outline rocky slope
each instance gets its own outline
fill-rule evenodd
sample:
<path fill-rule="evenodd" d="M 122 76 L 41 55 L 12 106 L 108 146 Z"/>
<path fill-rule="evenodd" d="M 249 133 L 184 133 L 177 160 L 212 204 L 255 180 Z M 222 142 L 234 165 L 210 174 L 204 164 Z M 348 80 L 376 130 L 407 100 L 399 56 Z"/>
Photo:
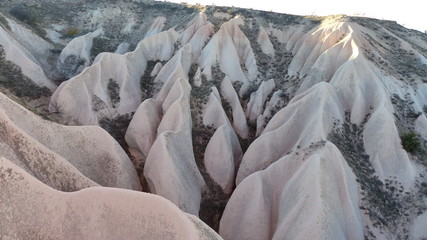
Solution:
<path fill-rule="evenodd" d="M 219 239 L 200 219 L 227 239 L 427 239 L 425 227 L 427 209 L 427 35 L 403 27 L 394 22 L 346 16 L 306 17 L 232 8 L 136 1 L 120 2 L 19 1 L 1 3 L 0 39 L 2 62 L 0 89 L 7 95 L 0 94 L 0 199 L 0 212 L 20 217 L 20 221 L 12 223 L 11 217 L 0 220 L 1 234 L 12 238 L 38 237 L 79 238 L 114 238 L 114 234 L 136 238 Z M 74 223 L 58 228 L 53 224 L 30 221 L 29 213 L 47 220 L 53 217 Z M 89 221 L 91 228 L 99 230 L 100 236 L 80 225 L 82 221 Z M 125 222 L 126 228 L 111 233 L 112 226 Z M 158 196 L 113 188 L 140 189 Z M 14 101 L 49 119 L 43 120 Z M 67 9 L 61 16 L 56 11 Z"/>

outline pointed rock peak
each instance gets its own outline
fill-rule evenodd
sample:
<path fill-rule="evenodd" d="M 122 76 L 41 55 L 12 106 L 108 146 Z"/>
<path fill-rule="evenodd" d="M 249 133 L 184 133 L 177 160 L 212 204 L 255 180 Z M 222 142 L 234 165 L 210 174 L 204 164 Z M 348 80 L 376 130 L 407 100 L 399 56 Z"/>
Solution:
<path fill-rule="evenodd" d="M 200 12 L 196 17 L 187 24 L 187 29 L 192 29 L 194 30 L 199 28 L 204 25 L 209 24 L 211 24 L 206 15 L 204 12 Z"/>
<path fill-rule="evenodd" d="M 214 33 L 214 25 L 208 21 L 205 13 L 201 13 L 197 16 L 188 24 L 186 29 L 182 33 L 180 42 L 183 44 L 190 44 L 193 52 L 192 57 L 192 62 L 195 63 L 198 59 L 203 48 L 208 40 Z"/>
<path fill-rule="evenodd" d="M 167 98 L 172 88 L 176 81 L 183 79 L 188 83 L 188 72 L 190 68 L 191 60 L 191 45 L 187 44 L 176 52 L 175 56 L 166 63 L 162 68 L 153 82 L 159 83 L 163 83 L 163 84 L 160 90 L 155 96 L 157 101 L 162 102 Z"/>
<path fill-rule="evenodd" d="M 302 81 L 297 92 L 298 94 L 308 89 L 317 83 L 323 81 L 329 82 L 334 76 L 340 68 L 355 59 L 359 56 L 359 49 L 357 45 L 352 24 L 348 22 L 339 22 L 333 21 L 328 24 L 322 24 L 302 36 L 295 45 L 292 51 L 294 57 L 289 65 L 288 71 L 289 75 L 301 77 Z"/>
<path fill-rule="evenodd" d="M 49 108 L 52 111 L 59 111 L 68 123 L 79 124 L 97 124 L 99 120 L 105 117 L 116 117 L 118 114 L 123 115 L 135 111 L 141 103 L 142 92 L 140 86 L 141 75 L 143 76 L 148 61 L 154 61 L 158 60 L 162 61 L 169 60 L 173 55 L 175 51 L 174 46 L 179 36 L 175 30 L 171 29 L 145 39 L 140 42 L 134 51 L 127 53 L 123 55 L 110 53 L 102 53 L 96 59 L 95 63 L 88 67 L 80 74 L 62 83 L 52 96 Z M 113 105 L 111 92 L 108 89 L 108 82 L 110 78 L 116 81 L 119 86 L 119 102 Z M 189 64 L 190 60 L 185 61 Z"/>
<path fill-rule="evenodd" d="M 207 18 L 206 14 L 204 13 L 200 13 L 200 14 L 187 24 L 187 26 L 182 35 L 182 40 L 181 40 L 183 44 L 188 43 L 195 34 L 199 31 L 204 28 L 208 29 L 210 34 L 213 34 L 214 30 L 213 31 L 214 26 L 213 25 Z"/>
<path fill-rule="evenodd" d="M 258 38 L 257 36 L 257 41 L 260 46 L 263 53 L 267 55 L 274 56 L 275 52 L 273 45 L 270 40 L 268 31 L 261 26 L 260 25 L 259 31 Z"/>
<path fill-rule="evenodd" d="M 124 54 L 128 52 L 129 50 L 130 44 L 126 42 L 121 42 L 123 43 L 119 44 L 114 53 L 119 54 Z"/>
<path fill-rule="evenodd" d="M 163 66 L 161 62 L 158 62 L 154 67 L 151 73 L 150 74 L 151 77 L 153 77 L 157 76 L 160 71 L 161 70 Z"/>
<path fill-rule="evenodd" d="M 239 26 L 242 25 L 244 25 L 244 19 L 238 16 L 235 16 L 235 17 L 231 19 L 227 22 L 222 25 L 220 30 L 223 29 L 232 33 L 235 31 L 239 31 L 240 29 Z M 235 29 L 238 28 L 239 28 L 239 29 Z M 244 36 L 243 32 L 242 33 Z"/>
<path fill-rule="evenodd" d="M 97 37 L 105 33 L 104 32 L 104 31 L 102 27 L 100 28 L 99 28 L 91 33 L 93 37 Z"/>
<path fill-rule="evenodd" d="M 202 84 L 202 73 L 200 67 L 198 67 L 196 73 L 194 75 L 193 81 L 195 86 L 198 87 L 200 87 Z"/>
<path fill-rule="evenodd" d="M 4 16 L 5 21 L 3 24 L 3 28 L 10 33 L 11 36 L 21 45 L 33 55 L 36 60 L 35 62 L 43 67 L 46 72 L 46 65 L 51 65 L 47 61 L 46 53 L 48 53 L 53 47 L 51 43 L 42 38 L 29 28 L 29 26 L 24 26 L 13 20 Z"/>
<path fill-rule="evenodd" d="M 58 59 L 58 67 L 67 70 L 65 73 L 66 77 L 69 78 L 77 74 L 72 71 L 81 65 L 85 66 L 85 67 L 90 65 L 91 61 L 91 51 L 93 44 L 93 39 L 103 34 L 104 32 L 102 28 L 98 29 L 81 36 L 72 39 L 61 52 L 61 53 Z"/>
<path fill-rule="evenodd" d="M 212 125 L 216 130 L 209 142 L 206 148 L 204 156 L 204 161 L 206 169 L 215 182 L 219 184 L 225 193 L 230 193 L 234 184 L 235 169 L 240 163 L 242 155 L 241 147 L 238 138 L 229 121 L 222 104 L 220 95 L 216 87 L 212 87 L 209 99 L 204 112 L 203 121 L 203 125 Z"/>
<path fill-rule="evenodd" d="M 192 126 L 190 109 L 189 103 L 189 99 L 191 87 L 187 80 L 182 78 L 178 78 L 174 83 L 166 98 L 164 100 L 162 104 L 162 108 L 163 116 L 162 121 L 159 126 L 157 131 L 159 135 L 166 131 L 180 131 L 186 133 L 191 133 L 191 126 Z"/>
<path fill-rule="evenodd" d="M 275 83 L 274 79 L 270 79 L 270 80 L 262 82 L 259 87 L 255 92 L 251 94 L 247 109 L 246 115 L 249 120 L 249 122 L 253 124 L 255 123 L 258 116 L 262 115 L 262 114 L 264 110 L 265 101 L 266 103 L 268 97 L 274 89 L 275 87 Z"/>
<path fill-rule="evenodd" d="M 239 96 L 243 96 L 248 90 L 251 81 L 252 82 L 258 83 L 257 76 L 258 71 L 254 54 L 249 40 L 241 30 L 239 26 L 244 24 L 243 18 L 234 18 L 223 24 L 220 29 L 212 38 L 203 50 L 199 59 L 199 63 L 207 77 L 208 81 L 218 76 L 212 75 L 212 68 L 218 64 L 219 64 L 221 71 L 227 75 L 233 83 L 237 81 L 242 82 L 242 86 L 239 92 Z"/>
<path fill-rule="evenodd" d="M 167 198 L 173 202 L 183 210 L 197 216 L 200 208 L 201 191 L 205 184 L 195 162 L 191 137 L 191 129 L 192 124 L 189 100 L 191 88 L 188 79 L 178 76 L 183 74 L 182 69 L 177 71 L 173 71 L 168 81 L 164 85 L 172 85 L 164 98 L 155 98 L 162 106 L 161 121 L 157 129 L 157 137 L 149 151 L 144 167 L 144 175 L 151 191 Z M 163 172 L 167 172 L 167 174 L 160 174 Z M 166 65 L 163 69 L 167 69 Z M 154 133 L 149 131 L 150 134 Z"/>
<path fill-rule="evenodd" d="M 126 141 L 129 146 L 130 152 L 134 159 L 140 162 L 144 162 L 157 136 L 157 129 L 160 123 L 162 114 L 160 109 L 158 105 L 154 99 L 147 99 L 139 106 L 134 115 L 130 123 L 126 132 L 125 137 Z"/>
<path fill-rule="evenodd" d="M 189 99 L 190 92 L 191 90 L 191 86 L 188 81 L 188 79 L 187 79 L 179 77 L 177 79 L 173 81 L 173 84 L 168 94 L 164 100 L 163 103 L 163 111 L 164 113 L 169 110 L 170 106 L 176 101 L 182 99 L 183 99 L 187 102 Z"/>
<path fill-rule="evenodd" d="M 203 124 L 206 125 L 214 125 L 215 129 L 222 125 L 226 124 L 228 121 L 228 119 L 225 113 L 221 103 L 221 98 L 219 93 L 216 87 L 212 87 L 211 90 L 212 90 L 209 96 L 209 99 L 204 112 L 203 120 Z"/>
<path fill-rule="evenodd" d="M 229 77 L 225 76 L 221 84 L 221 92 L 226 100 L 230 103 L 232 109 L 233 121 L 233 127 L 238 135 L 243 139 L 247 139 L 249 134 L 249 130 L 246 119 L 245 114 L 242 107 L 237 93 L 234 88 L 234 87 L 229 78 Z"/>
<path fill-rule="evenodd" d="M 176 52 L 174 56 L 161 68 L 155 80 L 153 81 L 158 82 L 165 82 L 170 78 L 172 73 L 179 69 L 182 69 L 181 77 L 188 79 L 188 78 L 187 74 L 190 68 L 191 64 L 191 45 L 187 44 L 186 44 Z M 177 79 L 172 79 L 175 80 Z"/>
<path fill-rule="evenodd" d="M 212 87 L 211 89 L 212 91 L 211 95 L 215 97 L 220 103 L 221 100 L 220 95 L 218 89 L 216 87 Z"/>
<path fill-rule="evenodd" d="M 227 205 L 222 218 L 219 232 L 224 239 L 271 239 L 274 235 L 273 239 L 363 239 L 363 227 L 362 216 L 359 210 L 358 189 L 356 178 L 340 152 L 333 144 L 327 142 L 310 148 L 302 150 L 298 153 L 290 154 L 280 159 L 265 170 L 260 171 L 251 175 L 238 185 Z"/>
<path fill-rule="evenodd" d="M 267 125 L 262 133 L 249 147 L 245 153 L 237 175 L 236 182 L 238 184 L 246 177 L 255 172 L 264 168 L 295 149 L 308 147 L 311 143 L 320 141 L 326 139 L 333 126 L 333 122 L 337 120 L 341 120 L 343 109 L 333 87 L 328 83 L 319 83 L 307 91 L 297 96 L 289 104 L 274 115 Z"/>
<path fill-rule="evenodd" d="M 283 90 L 279 89 L 280 90 L 275 91 L 268 102 L 267 101 L 265 109 L 262 115 L 258 116 L 256 126 L 257 126 L 256 135 L 257 137 L 261 134 L 269 120 L 270 119 L 276 114 L 276 112 L 283 108 L 284 101 L 283 97 L 284 95 Z"/>
<path fill-rule="evenodd" d="M 134 51 L 134 53 L 140 51 L 140 48 L 144 49 L 145 55 L 147 55 L 148 59 L 153 60 L 157 60 L 157 59 L 162 61 L 169 60 L 172 56 L 175 50 L 174 47 L 175 44 L 179 38 L 179 34 L 173 29 L 168 29 L 170 30 L 164 31 L 144 39 L 140 41 Z"/>
<path fill-rule="evenodd" d="M 145 35 L 144 38 L 147 38 L 152 36 L 156 34 L 161 32 L 165 26 L 166 18 L 162 16 L 160 16 L 155 19 L 150 28 Z"/>

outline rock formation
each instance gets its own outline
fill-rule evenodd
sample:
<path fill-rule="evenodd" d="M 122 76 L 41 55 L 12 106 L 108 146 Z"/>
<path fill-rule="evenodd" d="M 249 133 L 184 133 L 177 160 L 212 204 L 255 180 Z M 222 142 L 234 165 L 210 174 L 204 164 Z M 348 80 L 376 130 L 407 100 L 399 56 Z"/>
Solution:
<path fill-rule="evenodd" d="M 50 108 L 63 114 L 63 118 L 67 120 L 71 124 L 97 124 L 100 119 L 106 116 L 113 117 L 118 114 L 125 114 L 136 110 L 140 103 L 142 94 L 139 85 L 140 79 L 144 72 L 148 60 L 167 60 L 172 56 L 174 48 L 173 46 L 178 38 L 177 34 L 173 29 L 142 40 L 134 51 L 123 55 L 108 53 L 104 53 L 99 55 L 91 66 L 77 76 L 61 84 L 52 96 Z M 119 85 L 119 90 L 120 103 L 117 107 L 113 106 L 112 100 L 108 93 L 108 82 L 110 78 Z M 79 95 L 79 98 L 71 97 Z M 66 95 L 71 96 L 68 100 Z"/>
<path fill-rule="evenodd" d="M 113 188 L 99 187 L 93 187 L 71 193 L 60 192 L 48 187 L 30 175 L 24 170 L 1 156 L 0 161 L 0 212 L 3 217 L 0 220 L 1 234 L 3 238 L 20 239 L 43 239 L 47 238 L 66 239 L 117 239 L 126 236 L 127 239 L 221 239 L 217 234 L 197 218 L 186 214 L 179 210 L 175 205 L 163 198 L 155 195 Z"/>
<path fill-rule="evenodd" d="M 225 193 L 231 193 L 234 184 L 235 174 L 236 170 L 240 164 L 242 153 L 241 147 L 237 136 L 232 127 L 222 106 L 220 96 L 218 90 L 213 86 L 204 114 L 203 121 L 203 125 L 211 125 L 215 129 L 216 129 L 207 146 L 204 155 L 204 164 L 208 172 L 215 182 L 219 184 Z"/>
<path fill-rule="evenodd" d="M 306 149 L 300 150 L 285 156 L 272 164 L 266 169 L 255 173 L 246 178 L 237 188 L 228 203 L 221 221 L 220 234 L 226 239 L 363 239 L 363 227 L 362 218 L 359 210 L 358 189 L 355 177 L 350 168 L 337 148 L 330 142 L 313 145 Z M 236 227 L 240 230 L 235 232 Z"/>
<path fill-rule="evenodd" d="M 91 51 L 93 44 L 93 39 L 98 36 L 102 34 L 103 30 L 99 28 L 98 30 L 86 34 L 72 39 L 64 48 L 61 52 L 58 59 L 58 68 L 63 71 L 67 79 L 72 77 L 79 73 L 78 70 L 90 65 L 91 61 L 90 51 Z"/>
<path fill-rule="evenodd" d="M 0 147 L 2 155 L 44 183 L 55 189 L 65 191 L 76 191 L 86 187 L 99 185 L 109 187 L 114 187 L 141 190 L 141 186 L 137 177 L 134 167 L 124 151 L 110 135 L 98 126 L 91 126 L 74 127 L 61 125 L 42 119 L 0 93 L 0 120 L 1 130 Z"/>
<path fill-rule="evenodd" d="M 28 49 L 21 45 L 19 40 L 23 37 L 15 34 L 14 29 L 8 30 L 2 26 L 0 26 L 0 44 L 4 50 L 6 59 L 11 61 L 15 64 L 21 68 L 23 74 L 33 81 L 33 82 L 39 86 L 46 87 L 51 90 L 55 90 L 56 86 L 47 78 L 39 62 Z M 39 40 L 39 41 L 48 45 L 46 48 L 51 47 L 43 40 Z M 12 27 L 16 26 L 12 21 L 9 23 Z M 40 48 L 46 47 L 42 45 Z M 41 44 L 36 44 L 39 46 Z"/>
<path fill-rule="evenodd" d="M 35 1 L 0 1 L 0 43 L 1 47 L 0 88 L 0 223 L 0 235 L 11 238 L 130 239 L 136 238 L 165 239 L 220 239 L 209 226 L 226 239 L 427 239 L 425 228 L 427 192 L 427 38 L 424 33 L 407 29 L 394 22 L 350 16 L 306 17 L 234 8 L 139 1 L 106 1 L 102 3 L 79 0 L 71 2 L 43 0 Z M 65 9 L 74 13 L 59 15 L 44 9 Z M 74 37 L 64 31 L 77 27 L 81 34 Z M 64 65 L 71 58 L 73 72 Z M 59 77 L 61 72 L 71 72 L 65 79 Z"/>

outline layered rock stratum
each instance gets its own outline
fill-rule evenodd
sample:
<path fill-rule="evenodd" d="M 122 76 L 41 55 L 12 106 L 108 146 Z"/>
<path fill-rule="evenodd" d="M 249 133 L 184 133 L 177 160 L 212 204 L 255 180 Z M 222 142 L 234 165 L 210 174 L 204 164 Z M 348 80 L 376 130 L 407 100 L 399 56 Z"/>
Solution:
<path fill-rule="evenodd" d="M 427 239 L 427 35 L 401 26 L 391 21 L 340 15 L 324 17 L 298 16 L 235 8 L 181 4 L 149 1 L 16 1 L 0 2 L 0 239 L 7 239 L 364 239 Z"/>

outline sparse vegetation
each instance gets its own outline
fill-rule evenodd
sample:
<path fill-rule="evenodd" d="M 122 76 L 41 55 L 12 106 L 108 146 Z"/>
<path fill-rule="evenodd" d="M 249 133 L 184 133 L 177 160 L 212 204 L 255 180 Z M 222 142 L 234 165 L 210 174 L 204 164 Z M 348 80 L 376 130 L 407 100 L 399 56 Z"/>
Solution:
<path fill-rule="evenodd" d="M 243 96 L 242 95 L 242 100 L 247 101 L 249 101 L 252 94 L 253 93 L 257 91 L 258 87 L 254 82 L 250 82 L 250 83 L 247 90 Z"/>
<path fill-rule="evenodd" d="M 411 200 L 413 196 L 408 193 L 403 192 L 403 188 L 397 180 L 393 179 L 386 179 L 384 183 L 378 178 L 365 150 L 363 140 L 363 129 L 370 116 L 369 113 L 365 118 L 360 125 L 352 124 L 350 120 L 350 113 L 346 111 L 344 123 L 340 126 L 338 121 L 335 126 L 335 130 L 327 138 L 336 145 L 340 150 L 344 157 L 356 176 L 356 180 L 360 185 L 362 200 L 360 208 L 368 215 L 372 222 L 374 227 L 381 229 L 387 229 L 396 235 L 400 239 L 404 239 L 408 236 L 407 229 L 407 224 L 409 221 L 407 213 L 411 210 L 413 204 Z M 374 239 L 370 235 L 371 230 L 366 226 L 365 239 Z"/>
<path fill-rule="evenodd" d="M 63 34 L 65 37 L 72 38 L 76 37 L 80 32 L 80 31 L 77 27 L 73 26 L 71 27 L 70 27 L 64 31 L 64 34 Z"/>
<path fill-rule="evenodd" d="M 99 126 L 106 130 L 122 147 L 126 152 L 128 150 L 128 146 L 125 140 L 125 134 L 134 113 L 128 113 L 130 114 L 120 115 L 112 119 L 110 118 L 104 118 L 99 121 Z"/>
<path fill-rule="evenodd" d="M 21 4 L 23 5 L 18 5 L 12 8 L 9 12 L 12 16 L 21 21 L 31 26 L 33 26 L 37 24 L 37 19 L 34 15 L 28 8 L 25 4 Z"/>
<path fill-rule="evenodd" d="M 9 90 L 11 93 L 20 98 L 26 98 L 31 100 L 39 98 L 43 96 L 48 96 L 51 94 L 50 90 L 46 87 L 41 87 L 37 85 L 30 79 L 22 73 L 20 67 L 16 65 L 12 62 L 6 59 L 4 50 L 2 46 L 0 46 L 0 86 L 1 86 Z"/>
<path fill-rule="evenodd" d="M 220 70 L 219 66 L 214 66 L 216 67 L 212 67 L 212 80 L 210 81 L 207 80 L 205 75 L 202 74 L 202 82 L 201 86 L 196 86 L 193 84 L 191 93 L 192 101 L 192 108 L 200 112 L 205 104 L 207 104 L 209 96 L 212 91 L 212 87 L 214 86 L 218 88 L 220 84 L 225 76 L 225 74 Z M 197 65 L 193 64 L 190 68 L 189 74 L 188 74 L 190 82 L 191 83 L 195 83 L 194 82 L 193 78 L 197 69 Z"/>
<path fill-rule="evenodd" d="M 200 125 L 201 127 L 203 120 L 203 109 L 206 104 L 207 104 L 209 95 L 212 91 L 210 86 L 207 84 L 203 83 L 200 87 L 194 86 L 192 86 L 190 103 L 192 116 L 193 118 L 193 128 L 194 128 Z"/>
<path fill-rule="evenodd" d="M 188 74 L 189 80 L 193 80 L 194 77 L 197 71 L 198 67 L 198 65 L 196 64 L 192 64 L 190 67 Z"/>
<path fill-rule="evenodd" d="M 93 42 L 91 50 L 91 55 L 94 59 L 99 53 L 104 52 L 113 52 L 115 51 L 115 47 L 111 45 L 111 40 L 107 38 L 103 37 L 95 37 L 94 39 L 93 37 Z"/>
<path fill-rule="evenodd" d="M 416 38 L 410 38 L 407 36 L 416 35 L 415 33 L 398 26 L 397 22 L 385 21 L 374 19 L 355 17 L 351 17 L 351 20 L 376 32 L 376 37 L 366 33 L 361 35 L 369 42 L 370 47 L 362 46 L 362 48 L 366 57 L 386 73 L 391 75 L 400 80 L 413 84 L 418 80 L 423 81 L 427 81 L 427 71 L 426 64 L 423 63 L 417 55 L 416 52 L 426 55 L 427 53 L 427 49 L 422 48 L 417 43 L 412 40 Z M 401 39 L 396 38 L 400 37 L 411 46 L 415 50 L 409 50 L 403 47 Z M 372 47 L 377 50 L 372 52 Z"/>
<path fill-rule="evenodd" d="M 116 107 L 119 102 L 120 104 L 120 87 L 117 83 L 117 82 L 110 78 L 107 87 L 109 96 L 113 107 Z"/>
<path fill-rule="evenodd" d="M 205 11 L 217 32 L 221 24 L 229 20 L 227 14 L 232 18 L 241 15 L 246 25 L 239 26 L 249 40 L 259 72 L 257 80 L 263 81 L 274 79 L 276 86 L 273 92 L 281 90 L 280 102 L 272 107 L 264 119 L 266 123 L 295 96 L 305 76 L 288 76 L 288 67 L 292 60 L 292 43 L 298 35 L 294 35 L 287 43 L 280 34 L 290 34 L 298 27 L 287 29 L 288 25 L 304 23 L 301 31 L 306 32 L 327 18 L 314 16 L 305 17 L 235 8 L 196 5 L 178 6 L 169 3 L 137 1 L 122 1 L 130 4 L 135 12 L 133 25 L 125 25 L 130 22 L 119 13 L 99 17 L 104 24 L 105 36 L 94 38 L 91 53 L 92 59 L 102 52 L 113 52 L 118 44 L 125 41 L 134 47 L 149 27 L 153 19 L 158 16 L 168 16 L 164 30 L 174 26 L 179 33 L 199 11 Z M 400 239 L 409 238 L 407 225 L 410 203 L 413 199 L 413 194 L 427 197 L 427 183 L 425 179 L 417 183 L 414 193 L 406 192 L 395 178 L 379 179 L 364 147 L 363 131 L 369 116 L 359 125 L 350 122 L 350 113 L 346 113 L 344 122 L 338 122 L 328 139 L 338 147 L 355 175 L 360 189 L 360 209 L 380 232 L 385 230 L 394 234 Z M 206 75 L 202 74 L 202 86 L 194 86 L 194 76 L 198 68 L 198 64 L 192 64 L 188 74 L 191 90 L 192 141 L 194 154 L 197 165 L 207 185 L 203 190 L 199 216 L 206 223 L 217 231 L 221 217 L 230 195 L 224 194 L 220 186 L 211 179 L 204 166 L 204 154 L 206 147 L 216 130 L 212 125 L 203 125 L 203 111 L 214 86 L 218 88 L 225 76 L 218 65 L 211 67 L 212 79 L 207 80 Z M 372 47 L 361 46 L 365 56 L 384 71 L 403 81 L 427 82 L 427 68 L 419 59 L 415 51 L 419 51 L 415 45 L 408 46 L 405 50 L 400 49 L 400 35 L 390 28 L 381 30 L 381 24 L 364 19 L 356 21 L 376 32 L 379 36 L 364 35 L 367 44 L 374 46 L 378 53 L 373 52 Z M 412 96 L 393 95 L 391 100 L 395 109 L 394 114 L 400 133 L 404 133 L 401 138 L 403 148 L 411 154 L 410 159 L 427 166 L 425 147 L 427 142 L 414 133 L 414 122 L 421 112 L 415 112 L 413 108 Z M 49 95 L 50 91 L 35 84 L 22 73 L 19 67 L 5 60 L 3 48 L 1 49 L 0 68 L 0 87 L 8 90 L 17 96 L 33 99 Z M 10 9 L 10 14 L 37 31 L 44 31 L 42 27 L 45 3 L 38 3 L 36 7 L 24 4 L 10 3 L 6 9 Z M 106 130 L 128 151 L 128 147 L 124 136 L 134 113 L 101 119 L 98 123 Z M 73 26 L 61 31 L 63 37 L 72 38 L 88 31 L 96 25 L 90 17 L 85 17 L 85 22 L 81 25 L 76 22 L 82 19 L 80 15 L 62 19 L 61 16 L 50 17 L 45 23 L 56 23 L 60 26 Z M 144 73 L 140 79 L 141 101 L 154 97 L 161 87 L 161 83 L 154 83 L 155 77 L 150 75 L 157 63 L 166 64 L 162 61 L 148 61 Z M 90 64 L 77 56 L 70 56 L 60 68 L 62 81 L 74 75 L 79 65 Z M 264 54 L 257 39 L 259 26 L 268 27 L 269 37 L 274 49 L 274 54 Z M 120 104 L 120 86 L 116 80 L 109 78 L 107 86 L 107 93 L 113 108 Z M 108 101 L 93 95 L 91 101 L 94 110 L 106 113 Z M 255 138 L 256 125 L 252 123 L 249 127 L 250 132 L 248 140 L 239 138 L 244 153 Z M 240 103 L 245 111 L 251 93 L 258 89 L 258 84 L 252 83 Z M 230 102 L 224 99 L 220 91 L 222 106 L 229 120 L 233 123 L 233 114 Z M 366 226 L 365 239 L 372 239 L 376 236 Z M 239 93 L 243 82 L 235 81 L 232 86 Z M 10 29 L 6 19 L 0 15 L 0 25 Z M 143 178 L 143 163 L 135 164 L 139 174 Z M 85 5 L 90 5 L 86 16 L 94 9 L 91 1 L 86 1 Z M 73 15 L 77 8 L 71 0 L 68 5 L 75 6 L 68 11 Z M 310 146 L 314 148 L 325 146 L 323 141 Z M 214 11 L 222 13 L 225 17 L 213 17 Z M 175 51 L 183 45 L 178 40 L 175 45 Z M 63 46 L 57 46 L 56 55 L 60 53 Z M 242 63 L 241 68 L 246 75 L 247 68 Z M 123 33 L 124 26 L 133 31 Z M 59 4 L 52 2 L 53 9 L 58 8 Z M 421 110 L 427 114 L 427 104 Z M 107 0 L 106 5 L 112 2 Z M 122 2 L 114 0 L 117 4 Z"/>
<path fill-rule="evenodd" d="M 222 109 L 223 107 L 225 114 L 226 112 L 227 118 L 231 121 L 229 122 L 233 122 L 233 118 L 232 109 L 230 102 L 222 96 L 221 97 Z"/>
<path fill-rule="evenodd" d="M 142 101 L 146 100 L 144 99 L 152 98 L 157 91 L 159 91 L 160 87 L 158 84 L 154 83 L 155 76 L 151 76 L 151 73 L 158 62 L 159 61 L 148 61 L 147 64 L 145 71 L 143 75 L 140 80 L 140 86 L 142 94 Z M 159 62 L 163 64 L 165 63 L 163 62 Z"/>
<path fill-rule="evenodd" d="M 415 120 L 423 113 L 419 112 L 415 111 L 416 110 L 412 107 L 413 102 L 409 93 L 405 94 L 403 99 L 396 94 L 391 95 L 391 101 L 393 104 L 394 109 L 395 109 L 397 114 L 395 114 L 399 124 L 403 126 L 414 126 Z M 410 130 L 408 129 L 403 131 L 406 132 Z"/>
<path fill-rule="evenodd" d="M 413 153 L 419 150 L 420 146 L 420 142 L 418 138 L 416 133 L 412 132 L 408 132 L 410 133 L 403 134 L 401 137 L 401 139 L 402 147 L 408 152 Z"/>
<path fill-rule="evenodd" d="M 77 71 L 80 66 L 85 66 L 86 62 L 86 60 L 85 59 L 80 57 L 81 56 L 69 55 L 62 64 L 58 64 L 58 75 L 56 79 L 57 82 L 60 83 L 74 76 L 75 76 Z"/>
<path fill-rule="evenodd" d="M 189 8 L 193 8 L 196 9 L 200 12 L 202 12 L 206 10 L 207 6 L 202 5 L 199 3 L 193 4 L 195 5 L 184 3 L 180 3 L 183 4 L 187 7 Z"/>
<path fill-rule="evenodd" d="M 199 215 L 201 220 L 202 220 L 212 228 L 218 231 L 219 227 L 219 221 L 221 217 L 230 196 L 231 195 L 224 194 L 221 187 L 212 180 L 204 165 L 204 153 L 208 144 L 216 129 L 211 125 L 207 126 L 203 124 L 203 108 L 207 103 L 213 86 L 218 86 L 221 82 L 224 76 L 217 66 L 213 68 L 212 73 L 214 79 L 211 81 L 207 81 L 206 77 L 202 74 L 202 83 L 200 87 L 195 86 L 193 79 L 198 67 L 195 63 L 190 68 L 188 75 L 190 83 L 192 84 L 191 96 L 190 100 L 192 121 L 192 140 L 195 159 L 198 167 L 207 185 L 205 189 L 203 189 L 202 198 Z M 231 107 L 227 102 L 223 102 L 226 108 L 231 112 Z"/>
<path fill-rule="evenodd" d="M 197 165 L 207 185 L 205 189 L 203 189 L 202 198 L 199 215 L 201 220 L 203 221 L 216 231 L 218 231 L 219 227 L 219 221 L 225 208 L 227 202 L 231 195 L 224 194 L 220 186 L 212 180 L 204 165 L 204 153 L 208 144 L 216 129 L 212 126 L 206 126 L 202 124 L 193 125 L 192 134 L 193 150 Z M 193 113 L 192 118 L 196 117 Z M 196 122 L 194 119 L 192 123 Z"/>
<path fill-rule="evenodd" d="M 40 37 L 45 38 L 46 34 L 46 32 L 41 25 L 41 20 L 37 14 L 32 10 L 34 10 L 33 6 L 30 6 L 26 4 L 21 4 L 15 6 L 9 10 L 9 13 L 14 17 L 20 21 L 32 27 L 32 28 Z"/>

